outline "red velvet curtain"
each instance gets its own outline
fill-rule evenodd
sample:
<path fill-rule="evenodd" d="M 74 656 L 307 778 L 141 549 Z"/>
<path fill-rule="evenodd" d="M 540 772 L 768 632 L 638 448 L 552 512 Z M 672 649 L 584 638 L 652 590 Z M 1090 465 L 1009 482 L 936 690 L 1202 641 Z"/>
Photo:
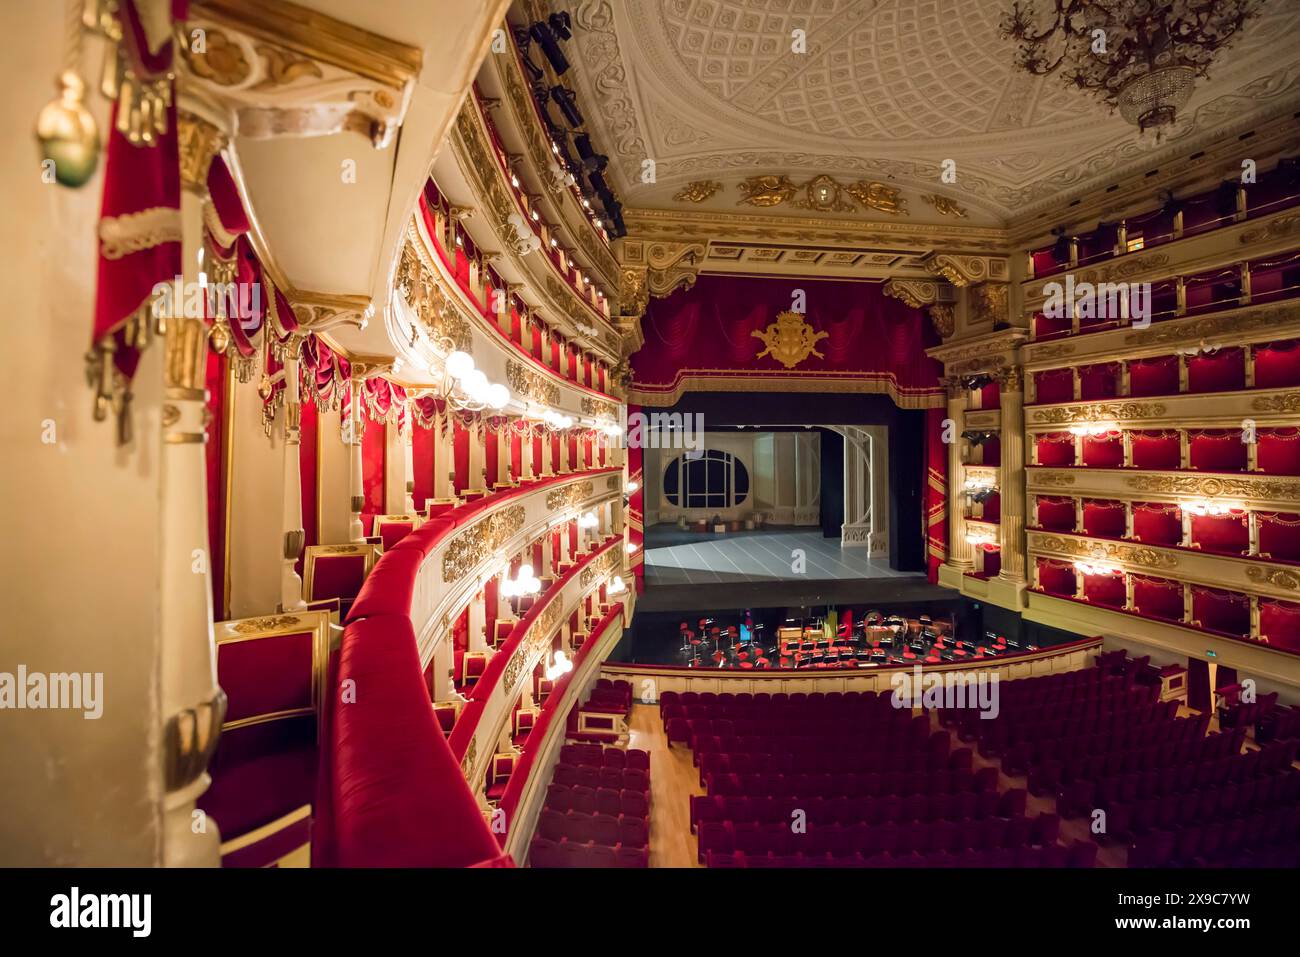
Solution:
<path fill-rule="evenodd" d="M 1086 436 L 1082 441 L 1083 457 L 1083 464 L 1088 467 L 1099 468 L 1120 468 L 1123 463 L 1123 449 L 1122 434 L 1116 430 L 1100 436 Z"/>
<path fill-rule="evenodd" d="M 1069 368 L 1062 368 L 1042 371 L 1034 373 L 1035 391 L 1035 402 L 1047 404 L 1073 401 L 1073 371 Z"/>
<path fill-rule="evenodd" d="M 806 294 L 806 311 L 793 331 L 816 350 L 789 368 L 776 358 L 779 350 L 760 356 L 767 348 L 763 339 L 779 314 L 792 311 L 791 280 L 709 275 L 702 275 L 691 288 L 651 302 L 641 324 L 646 343 L 632 358 L 634 391 L 669 403 L 684 390 L 683 378 L 706 379 L 716 386 L 744 390 L 754 383 L 756 373 L 768 382 L 785 378 L 816 379 L 825 390 L 849 389 L 890 394 L 898 405 L 908 408 L 941 407 L 945 402 L 937 379 L 942 366 L 924 353 L 940 341 L 922 312 L 884 295 L 879 285 L 802 279 L 798 283 Z"/>
<path fill-rule="evenodd" d="M 1123 575 L 1088 575 L 1084 574 L 1084 596 L 1086 600 L 1095 603 L 1121 609 L 1125 606 L 1125 585 Z"/>
<path fill-rule="evenodd" d="M 363 498 L 362 523 L 367 535 L 371 534 L 375 516 L 385 514 L 385 483 L 387 446 L 386 437 L 386 427 L 384 423 L 367 420 L 363 418 L 365 426 L 362 441 L 362 482 Z"/>
<path fill-rule="evenodd" d="M 304 546 L 319 545 L 318 506 L 319 418 L 317 405 L 304 394 L 300 409 L 300 439 L 299 454 L 300 488 L 302 519 L 305 536 Z M 296 567 L 301 575 L 306 550 L 298 556 Z"/>
<path fill-rule="evenodd" d="M 1238 429 L 1207 429 L 1189 431 L 1190 462 L 1192 469 L 1216 471 L 1244 471 L 1247 461 L 1246 446 L 1242 441 L 1242 432 Z"/>
<path fill-rule="evenodd" d="M 423 512 L 428 501 L 434 498 L 436 467 L 435 457 L 436 437 L 435 428 L 426 428 L 418 424 L 414 424 L 412 438 L 413 500 L 416 510 Z"/>
<path fill-rule="evenodd" d="M 925 451 L 926 483 L 924 503 L 926 515 L 927 563 L 927 579 L 932 584 L 938 582 L 938 569 L 946 559 L 948 535 L 947 504 L 948 466 L 948 450 L 943 438 L 946 410 L 941 408 L 926 409 L 926 436 Z"/>
<path fill-rule="evenodd" d="M 1035 436 L 1037 464 L 1057 467 L 1074 465 L 1074 437 L 1067 432 L 1045 433 Z"/>
<path fill-rule="evenodd" d="M 1159 578 L 1131 575 L 1134 585 L 1134 608 L 1139 613 L 1172 621 L 1181 621 L 1183 612 L 1183 591 L 1181 583 Z"/>
<path fill-rule="evenodd" d="M 1190 521 L 1192 543 L 1207 551 L 1231 554 L 1244 554 L 1248 550 L 1249 542 L 1247 519 L 1245 511 L 1234 511 L 1226 515 L 1192 515 Z"/>
<path fill-rule="evenodd" d="M 1130 395 L 1134 397 L 1177 394 L 1179 390 L 1179 370 L 1177 356 L 1162 356 L 1148 359 L 1137 359 L 1129 362 Z"/>
<path fill-rule="evenodd" d="M 1260 552 L 1266 556 L 1287 561 L 1300 562 L 1300 513 L 1259 512 L 1257 516 Z"/>
<path fill-rule="evenodd" d="M 1300 385 L 1300 340 L 1293 339 L 1274 343 L 1256 345 L 1255 350 L 1255 388 L 1281 388 Z"/>
<path fill-rule="evenodd" d="M 1130 431 L 1130 441 L 1132 452 L 1132 463 L 1135 468 L 1147 470 L 1168 470 L 1180 468 L 1180 440 L 1178 432 L 1173 430 L 1161 431 Z"/>
<path fill-rule="evenodd" d="M 1273 599 L 1261 599 L 1259 604 L 1260 610 L 1260 635 L 1270 646 L 1295 653 L 1300 653 L 1300 604 Z"/>
<path fill-rule="evenodd" d="M 1042 590 L 1048 593 L 1065 597 L 1074 597 L 1076 590 L 1076 572 L 1072 564 L 1051 559 L 1039 558 L 1037 564 L 1039 579 L 1039 584 Z"/>
<path fill-rule="evenodd" d="M 1187 360 L 1188 380 L 1188 393 L 1216 392 L 1245 389 L 1245 374 L 1244 351 L 1240 348 L 1226 348 L 1210 353 L 1191 357 Z"/>
<path fill-rule="evenodd" d="M 1146 503 L 1136 502 L 1132 504 L 1133 516 L 1133 534 L 1135 539 L 1149 544 L 1176 545 L 1181 543 L 1182 535 L 1182 522 L 1181 511 L 1177 505 L 1161 503 Z"/>
<path fill-rule="evenodd" d="M 228 359 L 209 349 L 206 358 L 205 382 L 209 418 L 205 448 L 209 552 L 213 599 L 213 614 L 218 621 L 228 617 L 227 596 L 225 592 L 226 542 L 228 503 L 226 439 L 230 426 L 226 404 Z"/>
<path fill-rule="evenodd" d="M 1192 588 L 1192 621 L 1199 621 L 1202 628 L 1242 638 L 1248 634 L 1250 625 L 1249 600 L 1242 594 L 1204 587 L 1196 586 Z"/>
<path fill-rule="evenodd" d="M 1257 437 L 1258 444 L 1257 463 L 1262 472 L 1277 475 L 1300 475 L 1300 428 L 1270 428 L 1258 430 Z"/>
<path fill-rule="evenodd" d="M 1075 526 L 1075 507 L 1073 499 L 1066 497 L 1036 496 L 1036 507 L 1037 525 L 1042 528 L 1059 531 L 1073 531 Z"/>
<path fill-rule="evenodd" d="M 1119 390 L 1120 365 L 1116 362 L 1085 366 L 1079 369 L 1080 381 L 1080 399 L 1091 401 L 1117 397 Z"/>
<path fill-rule="evenodd" d="M 1085 534 L 1102 537 L 1122 537 L 1125 532 L 1125 509 L 1123 503 L 1106 500 L 1085 500 L 1083 504 L 1083 525 Z"/>

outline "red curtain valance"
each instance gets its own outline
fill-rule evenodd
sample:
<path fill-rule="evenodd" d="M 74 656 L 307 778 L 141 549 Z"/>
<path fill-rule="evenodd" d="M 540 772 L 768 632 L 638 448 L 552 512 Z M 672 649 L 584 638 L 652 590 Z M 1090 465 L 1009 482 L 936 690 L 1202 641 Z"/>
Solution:
<path fill-rule="evenodd" d="M 938 382 L 941 366 L 924 352 L 940 341 L 922 312 L 884 295 L 878 284 L 702 275 L 692 287 L 651 303 L 641 324 L 645 343 L 632 359 L 634 398 L 653 404 L 672 404 L 685 390 L 783 391 L 793 389 L 834 392 L 872 392 L 888 394 L 902 408 L 942 407 L 946 399 Z M 770 354 L 759 358 L 766 345 L 756 333 L 764 333 L 780 313 L 791 311 L 795 287 L 805 292 L 806 310 L 801 318 L 812 330 L 815 351 L 789 369 Z"/>

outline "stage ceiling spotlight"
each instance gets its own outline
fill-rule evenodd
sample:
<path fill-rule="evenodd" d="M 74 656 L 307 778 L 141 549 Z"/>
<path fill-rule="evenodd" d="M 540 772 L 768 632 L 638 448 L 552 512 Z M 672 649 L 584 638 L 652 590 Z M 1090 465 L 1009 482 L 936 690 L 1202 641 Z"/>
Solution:
<path fill-rule="evenodd" d="M 538 21 L 531 26 L 529 32 L 533 40 L 538 44 L 557 75 L 562 75 L 568 70 L 570 65 L 562 51 L 550 26 L 546 22 Z"/>
<path fill-rule="evenodd" d="M 576 104 L 576 96 L 572 91 L 560 85 L 555 85 L 550 90 L 551 98 L 559 105 L 561 112 L 571 127 L 576 128 L 583 126 L 584 119 L 581 112 Z"/>
<path fill-rule="evenodd" d="M 559 39 L 567 41 L 572 38 L 571 28 L 572 26 L 570 14 L 562 11 L 553 13 L 548 18 L 548 23 L 551 29 Z"/>

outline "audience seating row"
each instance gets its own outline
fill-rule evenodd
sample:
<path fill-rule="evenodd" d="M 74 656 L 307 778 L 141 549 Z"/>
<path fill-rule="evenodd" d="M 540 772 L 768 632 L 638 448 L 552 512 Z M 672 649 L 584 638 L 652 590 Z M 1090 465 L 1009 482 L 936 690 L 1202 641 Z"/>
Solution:
<path fill-rule="evenodd" d="M 644 848 L 622 846 L 614 847 L 598 844 L 581 844 L 566 842 L 557 843 L 541 837 L 534 837 L 530 845 L 529 864 L 536 868 L 648 868 L 648 850 Z"/>
<path fill-rule="evenodd" d="M 1186 826 L 1172 830 L 1164 829 L 1154 830 L 1136 840 L 1129 851 L 1128 867 L 1218 866 L 1237 867 L 1300 867 L 1300 807 L 1292 806 L 1278 807 L 1231 820 Z"/>
<path fill-rule="evenodd" d="M 1059 836 L 1060 818 L 1054 814 L 1041 814 L 1031 819 L 1021 814 L 1006 818 L 991 818 L 958 824 L 951 822 L 917 822 L 906 824 L 871 824 L 810 826 L 802 833 L 794 832 L 790 823 L 760 824 L 704 821 L 699 824 L 699 861 L 705 863 L 708 852 L 730 853 L 739 852 L 749 857 L 768 855 L 779 857 L 800 852 L 807 858 L 829 855 L 833 858 L 861 857 L 865 859 L 879 854 L 959 852 L 973 850 L 1013 849 L 1029 845 L 1043 846 L 1055 844 Z"/>
<path fill-rule="evenodd" d="M 582 786 L 594 789 L 603 787 L 607 788 L 637 790 L 649 792 L 649 776 L 647 770 L 636 768 L 603 767 L 599 768 L 587 765 L 572 765 L 562 762 L 556 765 L 553 777 L 555 783 L 570 786 Z"/>
<path fill-rule="evenodd" d="M 649 826 L 646 817 L 635 815 L 616 815 L 600 813 L 590 814 L 577 811 L 564 812 L 548 808 L 543 810 L 539 818 L 537 834 L 556 843 L 565 842 L 584 844 L 594 843 L 614 847 L 624 846 L 648 848 Z"/>
<path fill-rule="evenodd" d="M 571 743 L 561 747 L 560 763 L 576 766 L 639 769 L 649 772 L 649 752 L 637 749 L 625 749 L 614 747 L 606 747 L 599 744 Z"/>
<path fill-rule="evenodd" d="M 855 825 L 866 822 L 874 824 L 947 821 L 955 823 L 1024 814 L 1028 797 L 1024 789 L 1012 789 L 1004 792 L 992 790 L 980 792 L 941 793 L 905 797 L 894 795 L 872 798 L 804 798 L 800 799 L 717 795 L 700 795 L 691 797 L 690 818 L 692 831 L 702 821 L 765 824 L 789 823 L 799 813 L 810 824 Z"/>
<path fill-rule="evenodd" d="M 1300 795 L 1300 773 L 1289 769 L 1240 784 L 1231 784 L 1178 794 L 1142 799 L 1132 802 L 1113 802 L 1107 805 L 1107 834 L 1130 844 L 1135 838 L 1150 831 L 1196 824 L 1221 823 L 1229 819 L 1252 815 L 1279 806 L 1295 806 Z"/>
<path fill-rule="evenodd" d="M 896 856 L 884 853 L 865 858 L 857 854 L 851 857 L 811 856 L 801 853 L 779 856 L 710 852 L 705 859 L 708 867 L 739 868 L 764 867 L 768 868 L 845 867 L 889 868 L 967 868 L 990 869 L 1025 868 L 1093 868 L 1098 847 L 1090 841 L 1076 841 L 1069 848 L 1056 844 L 1037 847 L 1028 845 L 1013 849 L 1002 848 L 959 853 L 903 854 Z"/>
<path fill-rule="evenodd" d="M 574 811 L 582 813 L 597 813 L 640 817 L 649 820 L 649 799 L 646 791 L 634 789 L 592 788 L 580 785 L 574 786 L 553 783 L 549 786 L 545 807 L 562 812 Z"/>

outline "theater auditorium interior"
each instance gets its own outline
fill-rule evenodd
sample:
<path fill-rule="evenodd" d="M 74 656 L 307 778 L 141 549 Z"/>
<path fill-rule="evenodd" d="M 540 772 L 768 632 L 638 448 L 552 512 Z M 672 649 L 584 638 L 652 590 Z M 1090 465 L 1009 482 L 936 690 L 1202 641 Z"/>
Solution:
<path fill-rule="evenodd" d="M 969 868 L 1065 870 L 1297 868 L 1300 853 L 1300 4 L 1282 0 L 55 0 L 10 6 L 5 168 L 7 315 L 5 624 L 0 652 L 0 864 L 8 867 L 495 868 L 526 882 L 530 869 Z"/>

